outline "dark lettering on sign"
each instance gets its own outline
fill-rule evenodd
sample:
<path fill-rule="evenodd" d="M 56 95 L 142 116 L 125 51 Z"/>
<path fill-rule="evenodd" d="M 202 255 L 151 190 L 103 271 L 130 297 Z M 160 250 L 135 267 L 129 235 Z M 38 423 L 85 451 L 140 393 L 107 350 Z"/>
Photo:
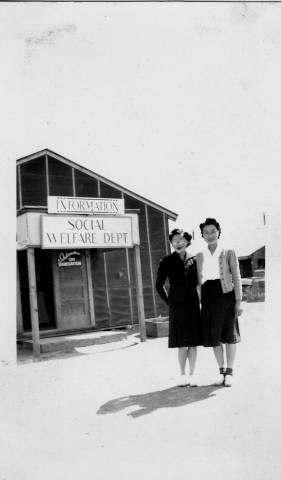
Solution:
<path fill-rule="evenodd" d="M 75 228 L 74 223 L 70 220 L 68 220 L 68 225 L 69 223 L 70 227 L 72 227 L 73 230 Z"/>
<path fill-rule="evenodd" d="M 118 202 L 121 200 L 115 199 L 91 199 L 93 200 L 85 199 L 64 199 L 58 198 L 56 201 L 56 208 L 57 212 L 82 212 L 80 211 L 86 212 L 93 213 L 97 212 L 102 213 L 102 212 L 107 213 L 119 213 Z"/>
<path fill-rule="evenodd" d="M 56 240 L 57 241 L 55 236 L 53 232 L 52 234 L 47 233 L 47 237 L 48 237 L 50 243 L 52 243 L 54 241 L 56 244 Z"/>
<path fill-rule="evenodd" d="M 84 229 L 87 230 L 96 230 L 94 229 L 104 230 L 104 220 L 97 219 L 85 218 L 86 219 L 82 219 L 68 220 L 67 222 L 70 228 L 70 230 L 75 230 L 73 229 L 80 230 Z"/>
<path fill-rule="evenodd" d="M 59 234 L 60 242 L 63 245 L 72 245 L 76 243 L 88 244 L 91 245 L 96 243 L 96 235 L 97 234 L 88 232 L 84 233 L 82 233 L 74 232 L 70 233 L 63 232 Z"/>
<path fill-rule="evenodd" d="M 121 244 L 119 243 L 126 244 L 127 242 L 127 237 L 128 233 L 126 232 L 118 233 L 114 232 L 110 233 L 105 232 L 104 235 L 104 243 L 117 244 Z"/>

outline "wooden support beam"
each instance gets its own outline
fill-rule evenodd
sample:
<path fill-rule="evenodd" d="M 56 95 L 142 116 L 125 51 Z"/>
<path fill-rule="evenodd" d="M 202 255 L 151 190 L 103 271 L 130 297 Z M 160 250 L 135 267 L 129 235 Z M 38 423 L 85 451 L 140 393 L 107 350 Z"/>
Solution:
<path fill-rule="evenodd" d="M 125 249 L 126 257 L 126 263 L 128 279 L 128 290 L 129 294 L 130 308 L 131 324 L 133 325 L 133 307 L 132 288 L 131 277 L 130 268 L 129 253 L 129 249 L 127 248 Z"/>
<path fill-rule="evenodd" d="M 90 309 L 90 317 L 91 325 L 94 326 L 95 324 L 95 316 L 94 303 L 93 288 L 92 277 L 91 266 L 91 262 L 90 253 L 88 249 L 87 248 L 85 252 L 86 258 L 87 280 L 88 288 L 89 303 Z"/>
<path fill-rule="evenodd" d="M 50 190 L 49 177 L 49 171 L 48 156 L 49 155 L 45 154 L 45 161 L 46 177 L 46 186 L 47 198 L 50 194 Z"/>
<path fill-rule="evenodd" d="M 142 274 L 141 269 L 140 248 L 139 244 L 134 246 L 135 260 L 136 281 L 137 301 L 138 311 L 138 315 L 140 330 L 140 338 L 143 343 L 146 339 L 146 334 L 145 317 L 144 306 L 143 293 Z"/>
<path fill-rule="evenodd" d="M 156 301 L 155 294 L 155 285 L 153 269 L 152 258 L 151 246 L 150 233 L 149 223 L 148 212 L 148 208 L 146 204 L 145 206 L 146 224 L 147 230 L 148 248 L 150 267 L 150 274 L 151 278 L 152 294 L 153 305 L 154 317 L 158 316 L 157 315 Z"/>
<path fill-rule="evenodd" d="M 22 190 L 21 173 L 21 167 L 22 166 L 18 165 L 18 177 L 19 183 L 18 181 L 19 195 L 19 208 L 21 209 L 23 207 L 22 196 Z"/>
<path fill-rule="evenodd" d="M 112 324 L 112 319 L 110 301 L 109 292 L 109 288 L 107 272 L 107 265 L 106 256 L 106 252 L 103 252 L 104 267 L 105 279 L 106 297 L 108 310 L 109 318 L 109 326 L 113 325 Z"/>
<path fill-rule="evenodd" d="M 76 196 L 76 192 L 75 177 L 75 170 L 76 169 L 72 168 L 72 180 L 73 194 L 74 198 Z"/>
<path fill-rule="evenodd" d="M 29 284 L 30 306 L 31 318 L 32 330 L 33 352 L 34 358 L 39 359 L 40 357 L 40 344 L 39 323 L 38 310 L 37 297 L 36 278 L 35 263 L 34 248 L 28 246 L 27 250 L 28 272 Z"/>
<path fill-rule="evenodd" d="M 164 212 L 163 213 L 163 219 L 164 231 L 165 247 L 166 251 L 166 255 L 169 255 L 170 251 L 168 241 L 168 234 L 169 236 L 168 227 L 168 223 L 167 218 Z"/>
<path fill-rule="evenodd" d="M 22 306 L 20 290 L 19 270 L 19 266 L 17 261 L 17 333 L 22 333 L 23 331 L 23 325 Z"/>

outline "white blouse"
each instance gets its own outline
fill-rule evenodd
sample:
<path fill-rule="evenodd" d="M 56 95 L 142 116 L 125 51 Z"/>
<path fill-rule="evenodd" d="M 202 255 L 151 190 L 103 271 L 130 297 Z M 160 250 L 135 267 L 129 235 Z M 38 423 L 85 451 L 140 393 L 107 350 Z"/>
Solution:
<path fill-rule="evenodd" d="M 202 277 L 202 284 L 208 280 L 213 280 L 220 279 L 219 264 L 219 257 L 221 253 L 222 249 L 219 245 L 218 245 L 216 249 L 212 255 L 208 247 L 204 249 L 203 254 Z"/>

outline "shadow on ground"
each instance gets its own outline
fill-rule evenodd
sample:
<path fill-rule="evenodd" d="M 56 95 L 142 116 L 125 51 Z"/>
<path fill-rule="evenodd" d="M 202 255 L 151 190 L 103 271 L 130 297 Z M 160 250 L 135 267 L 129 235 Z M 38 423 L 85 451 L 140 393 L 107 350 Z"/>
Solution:
<path fill-rule="evenodd" d="M 18 345 L 17 354 L 17 361 L 18 365 L 24 364 L 32 362 L 44 361 L 60 359 L 64 359 L 81 356 L 97 354 L 113 351 L 123 350 L 139 344 L 138 335 L 132 335 L 127 339 L 122 341 L 118 341 L 91 345 L 78 347 L 71 347 L 63 350 L 44 353 L 41 352 L 40 359 L 34 359 L 32 350 L 27 350 Z"/>
<path fill-rule="evenodd" d="M 141 394 L 133 395 L 112 400 L 102 405 L 97 412 L 97 414 L 103 414 L 116 413 L 127 408 L 134 407 L 137 408 L 126 415 L 136 418 L 143 415 L 149 414 L 160 408 L 165 408 L 178 407 L 205 400 L 215 396 L 214 392 L 219 389 L 224 388 L 221 386 L 203 386 L 199 387 L 172 387 L 167 389 Z"/>

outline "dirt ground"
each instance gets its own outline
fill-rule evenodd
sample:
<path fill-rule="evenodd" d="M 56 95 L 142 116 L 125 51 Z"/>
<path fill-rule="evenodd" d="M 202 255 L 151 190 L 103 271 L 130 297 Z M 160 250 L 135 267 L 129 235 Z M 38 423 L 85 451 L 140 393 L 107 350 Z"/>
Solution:
<path fill-rule="evenodd" d="M 178 387 L 174 385 L 178 374 L 176 350 L 167 348 L 167 338 L 151 339 L 141 344 L 132 335 L 129 342 L 84 348 L 71 355 L 54 355 L 40 362 L 24 362 L 15 367 L 0 369 L 1 387 L 0 419 L 1 423 L 1 441 L 0 480 L 66 480 L 108 480 L 114 478 L 123 479 L 181 480 L 188 478 L 204 480 L 249 480 L 280 479 L 281 470 L 279 461 L 280 415 L 280 384 L 270 363 L 272 359 L 269 353 L 274 341 L 266 332 L 269 320 L 265 315 L 265 303 L 243 303 L 244 312 L 240 320 L 242 341 L 239 345 L 235 373 L 235 385 L 231 388 L 212 386 L 217 370 L 212 350 L 199 347 L 197 368 L 199 387 Z"/>

